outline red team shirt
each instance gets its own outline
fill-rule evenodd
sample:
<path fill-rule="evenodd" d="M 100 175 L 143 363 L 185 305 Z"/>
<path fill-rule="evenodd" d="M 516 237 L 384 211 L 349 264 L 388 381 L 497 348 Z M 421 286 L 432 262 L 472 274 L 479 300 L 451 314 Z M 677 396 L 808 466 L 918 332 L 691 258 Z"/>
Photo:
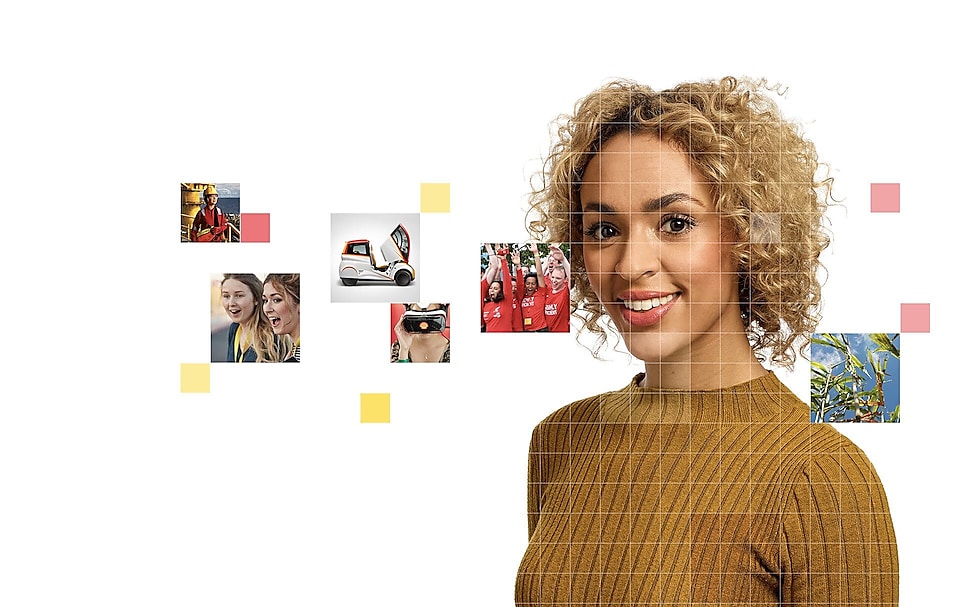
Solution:
<path fill-rule="evenodd" d="M 537 289 L 533 295 L 529 296 L 524 295 L 520 302 L 522 325 L 522 331 L 537 331 L 547 327 L 547 322 L 545 318 L 544 309 L 548 293 L 553 288 L 547 286 Z M 524 284 L 523 271 L 518 268 L 517 277 L 518 293 L 522 292 Z"/>
<path fill-rule="evenodd" d="M 551 286 L 547 287 L 548 292 L 546 298 L 544 308 L 544 314 L 547 326 L 550 332 L 569 332 L 570 308 L 569 301 L 569 286 L 565 285 L 561 291 L 554 293 Z"/>
<path fill-rule="evenodd" d="M 481 281 L 482 323 L 486 328 L 486 332 L 513 332 L 513 319 L 514 297 L 507 261 L 503 259 L 501 267 L 502 274 L 504 278 L 503 287 L 503 299 L 499 302 L 485 301 L 488 294 L 489 284 L 484 277 Z"/>

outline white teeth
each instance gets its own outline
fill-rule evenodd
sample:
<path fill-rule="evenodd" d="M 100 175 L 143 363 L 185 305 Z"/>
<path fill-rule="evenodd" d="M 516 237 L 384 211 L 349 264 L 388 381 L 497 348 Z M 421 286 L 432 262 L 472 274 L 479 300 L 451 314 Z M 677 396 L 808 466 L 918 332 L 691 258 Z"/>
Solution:
<path fill-rule="evenodd" d="M 634 311 L 646 311 L 663 305 L 673 300 L 676 296 L 676 294 L 672 294 L 664 297 L 633 301 L 625 300 L 623 302 L 628 309 Z"/>

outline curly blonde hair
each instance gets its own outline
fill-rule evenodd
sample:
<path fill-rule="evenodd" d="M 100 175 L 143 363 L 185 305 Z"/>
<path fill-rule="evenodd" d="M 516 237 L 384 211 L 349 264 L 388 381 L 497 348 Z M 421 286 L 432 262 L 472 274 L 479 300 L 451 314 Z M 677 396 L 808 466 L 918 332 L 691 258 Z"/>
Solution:
<path fill-rule="evenodd" d="M 684 83 L 660 92 L 628 80 L 611 81 L 579 101 L 572 114 L 557 119 L 557 140 L 544 163 L 541 185 L 531 194 L 531 234 L 542 239 L 573 242 L 571 261 L 573 288 L 570 297 L 585 330 L 599 335 L 593 351 L 596 356 L 608 338 L 601 323 L 606 312 L 589 284 L 582 253 L 583 227 L 579 220 L 581 179 L 588 162 L 599 152 L 601 143 L 620 133 L 650 133 L 677 146 L 688 155 L 690 163 L 708 179 L 720 213 L 736 229 L 741 319 L 755 354 L 763 361 L 762 351 L 768 352 L 771 363 L 790 367 L 795 360 L 795 342 L 799 336 L 803 347 L 818 321 L 821 290 L 817 277 L 820 254 L 830 243 L 822 222 L 834 185 L 826 166 L 820 163 L 813 143 L 804 137 L 799 124 L 785 120 L 768 92 L 784 93 L 764 82 L 726 77 L 718 81 Z"/>

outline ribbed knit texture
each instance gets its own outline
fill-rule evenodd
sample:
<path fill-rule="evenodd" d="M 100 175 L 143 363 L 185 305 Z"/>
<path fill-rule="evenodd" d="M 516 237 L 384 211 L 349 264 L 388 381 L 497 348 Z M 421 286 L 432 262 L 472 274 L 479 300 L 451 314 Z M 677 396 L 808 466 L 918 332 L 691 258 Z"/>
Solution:
<path fill-rule="evenodd" d="M 809 423 L 809 408 L 784 387 L 772 372 L 753 381 L 722 390 L 698 392 L 662 391 L 637 388 L 635 381 L 623 389 L 576 402 L 553 413 L 535 428 L 530 448 L 528 501 L 530 542 L 519 569 L 515 593 L 517 605 L 619 606 L 624 605 L 898 605 L 898 564 L 894 532 L 883 487 L 871 463 L 860 449 L 830 426 Z"/>

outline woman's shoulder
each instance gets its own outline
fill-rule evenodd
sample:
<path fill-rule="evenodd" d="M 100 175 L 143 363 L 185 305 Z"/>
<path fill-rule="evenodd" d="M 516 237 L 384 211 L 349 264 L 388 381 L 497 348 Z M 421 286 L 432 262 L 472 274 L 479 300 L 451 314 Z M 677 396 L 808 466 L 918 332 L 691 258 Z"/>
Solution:
<path fill-rule="evenodd" d="M 829 453 L 861 453 L 860 448 L 849 438 L 840 432 L 830 424 L 816 423 L 806 420 L 801 422 L 782 424 L 777 428 L 777 432 L 780 436 L 785 451 L 789 453 L 815 454 L 817 455 Z"/>
<path fill-rule="evenodd" d="M 785 478 L 800 482 L 804 485 L 813 480 L 836 482 L 858 478 L 858 482 L 879 482 L 877 474 L 867 454 L 852 440 L 830 425 L 826 424 L 808 422 L 803 424 L 788 424 L 779 429 L 780 441 L 778 457 L 781 469 L 785 474 Z"/>
<path fill-rule="evenodd" d="M 610 406 L 630 401 L 630 389 L 633 382 L 627 387 L 602 393 L 572 402 L 558 409 L 544 418 L 535 428 L 534 433 L 549 433 L 557 428 L 568 429 L 572 426 L 594 425 L 602 422 L 604 409 Z"/>

